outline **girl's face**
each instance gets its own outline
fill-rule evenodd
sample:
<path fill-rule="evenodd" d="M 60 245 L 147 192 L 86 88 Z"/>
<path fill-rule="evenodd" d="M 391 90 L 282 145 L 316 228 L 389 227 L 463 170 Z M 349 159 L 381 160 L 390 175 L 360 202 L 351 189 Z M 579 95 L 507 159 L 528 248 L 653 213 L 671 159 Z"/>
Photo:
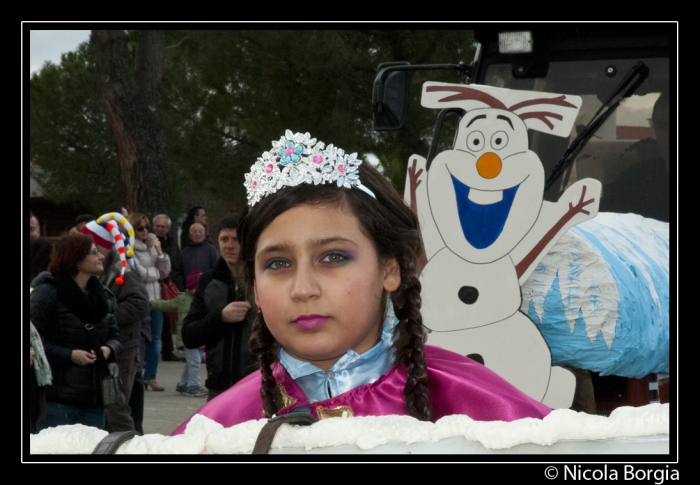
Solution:
<path fill-rule="evenodd" d="M 255 300 L 271 333 L 290 355 L 327 370 L 351 348 L 360 354 L 370 349 L 379 341 L 383 315 L 381 315 L 383 290 L 395 291 L 400 285 L 400 270 L 396 259 L 380 261 L 372 241 L 363 234 L 357 219 L 351 212 L 332 206 L 301 205 L 282 213 L 267 226 L 258 239 L 255 261 Z"/>

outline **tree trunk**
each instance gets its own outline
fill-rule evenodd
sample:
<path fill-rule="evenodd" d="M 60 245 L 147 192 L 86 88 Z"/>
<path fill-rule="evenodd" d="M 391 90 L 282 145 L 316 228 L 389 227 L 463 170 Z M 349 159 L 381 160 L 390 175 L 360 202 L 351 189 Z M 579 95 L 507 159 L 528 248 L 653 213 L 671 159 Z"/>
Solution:
<path fill-rule="evenodd" d="M 142 212 L 150 216 L 164 210 L 166 206 L 165 169 L 165 135 L 162 120 L 165 30 L 138 30 L 135 62 L 130 57 L 124 30 L 93 30 L 90 39 L 90 48 L 96 65 L 99 88 L 110 132 L 114 142 L 121 171 L 121 186 L 124 204 L 131 212 Z"/>

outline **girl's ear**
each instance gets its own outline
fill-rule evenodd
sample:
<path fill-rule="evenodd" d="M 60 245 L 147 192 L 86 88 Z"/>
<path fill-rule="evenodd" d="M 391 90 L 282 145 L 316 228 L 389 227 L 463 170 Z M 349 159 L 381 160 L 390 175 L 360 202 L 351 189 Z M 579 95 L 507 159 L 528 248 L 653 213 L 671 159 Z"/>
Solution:
<path fill-rule="evenodd" d="M 397 290 L 401 283 L 400 270 L 400 266 L 395 258 L 384 261 L 384 289 L 389 292 L 393 292 Z"/>

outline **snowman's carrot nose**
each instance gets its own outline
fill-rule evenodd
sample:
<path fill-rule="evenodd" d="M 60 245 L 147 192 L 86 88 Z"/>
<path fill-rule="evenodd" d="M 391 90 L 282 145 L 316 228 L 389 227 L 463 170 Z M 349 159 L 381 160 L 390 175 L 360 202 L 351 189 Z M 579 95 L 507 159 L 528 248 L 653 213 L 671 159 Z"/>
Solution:
<path fill-rule="evenodd" d="M 486 152 L 477 161 L 476 166 L 478 173 L 484 178 L 490 179 L 494 178 L 500 174 L 502 167 L 502 162 L 499 156 L 492 152 Z"/>

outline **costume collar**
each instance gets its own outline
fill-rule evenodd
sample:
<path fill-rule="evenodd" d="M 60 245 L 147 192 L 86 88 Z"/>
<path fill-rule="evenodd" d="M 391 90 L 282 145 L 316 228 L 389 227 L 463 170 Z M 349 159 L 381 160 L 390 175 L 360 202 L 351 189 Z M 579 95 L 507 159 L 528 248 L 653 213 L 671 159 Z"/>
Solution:
<path fill-rule="evenodd" d="M 281 346 L 278 352 L 279 361 L 304 392 L 311 403 L 328 399 L 348 391 L 358 386 L 374 382 L 394 365 L 395 357 L 390 345 L 394 344 L 393 330 L 398 321 L 394 313 L 390 298 L 387 298 L 387 307 L 380 341 L 373 348 L 360 355 L 350 348 L 327 372 L 308 362 L 302 361 L 291 356 Z"/>

